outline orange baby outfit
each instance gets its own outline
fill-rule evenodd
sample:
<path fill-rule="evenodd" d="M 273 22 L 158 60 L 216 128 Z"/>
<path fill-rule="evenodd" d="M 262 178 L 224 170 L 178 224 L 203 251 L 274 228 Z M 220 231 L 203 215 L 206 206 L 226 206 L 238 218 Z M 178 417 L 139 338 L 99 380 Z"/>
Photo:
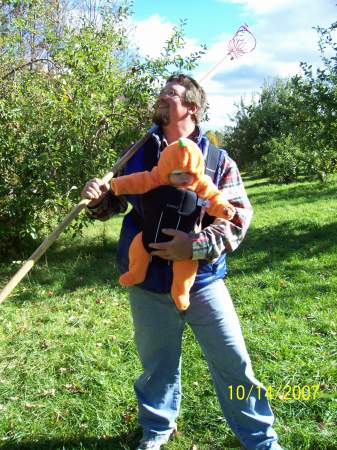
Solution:
<path fill-rule="evenodd" d="M 223 199 L 222 195 L 209 177 L 205 175 L 205 165 L 202 153 L 196 143 L 185 137 L 169 145 L 162 151 L 157 165 L 150 171 L 140 172 L 112 179 L 111 186 L 115 195 L 132 194 L 142 194 L 166 184 L 170 184 L 169 177 L 173 171 L 187 172 L 194 175 L 193 180 L 190 184 L 182 187 L 196 192 L 199 197 L 207 201 L 206 210 L 209 215 L 231 220 L 235 213 L 235 209 L 230 203 Z M 194 282 L 198 267 L 198 262 L 194 260 L 186 260 L 182 261 L 173 261 L 173 279 L 171 289 L 171 295 L 176 305 L 179 310 L 186 310 L 189 305 L 189 292 Z M 141 283 L 145 279 L 151 256 L 144 247 L 142 240 L 142 231 L 134 237 L 129 249 L 129 271 L 120 276 L 119 281 L 121 285 L 128 286 Z"/>

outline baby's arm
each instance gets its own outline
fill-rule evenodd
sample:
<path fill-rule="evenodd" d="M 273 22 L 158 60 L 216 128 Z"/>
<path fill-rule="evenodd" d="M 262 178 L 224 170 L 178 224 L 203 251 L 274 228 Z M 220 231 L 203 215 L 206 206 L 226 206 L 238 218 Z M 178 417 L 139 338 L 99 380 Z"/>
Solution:
<path fill-rule="evenodd" d="M 234 206 L 230 203 L 228 201 L 224 200 L 220 192 L 215 195 L 210 199 L 208 201 L 208 205 L 206 206 L 206 210 L 209 215 L 216 217 L 225 219 L 230 220 L 235 216 L 236 210 Z"/>
<path fill-rule="evenodd" d="M 211 178 L 206 175 L 200 178 L 196 191 L 198 196 L 208 201 L 206 208 L 207 213 L 212 216 L 225 219 L 230 220 L 234 217 L 236 211 L 234 206 L 223 198 L 222 194 L 212 181 Z"/>
<path fill-rule="evenodd" d="M 147 171 L 134 173 L 133 174 L 121 176 L 116 178 L 112 178 L 111 183 L 111 187 L 114 194 L 118 196 L 125 194 L 142 194 L 147 192 L 160 186 L 159 178 L 157 172 L 157 167 L 154 167 L 151 172 Z"/>

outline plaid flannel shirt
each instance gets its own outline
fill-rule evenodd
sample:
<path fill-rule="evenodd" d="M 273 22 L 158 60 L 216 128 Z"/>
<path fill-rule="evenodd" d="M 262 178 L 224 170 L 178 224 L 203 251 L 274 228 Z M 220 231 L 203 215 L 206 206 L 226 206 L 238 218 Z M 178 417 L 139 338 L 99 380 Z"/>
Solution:
<path fill-rule="evenodd" d="M 218 218 L 215 219 L 212 224 L 198 232 L 192 234 L 192 259 L 196 260 L 201 259 L 205 259 L 209 261 L 214 261 L 224 252 L 232 252 L 237 248 L 244 238 L 252 218 L 253 210 L 245 190 L 240 173 L 236 164 L 230 157 L 226 156 L 223 167 L 222 174 L 218 188 L 222 192 L 225 199 L 235 206 L 236 213 L 231 221 Z"/>
<path fill-rule="evenodd" d="M 196 260 L 203 259 L 210 261 L 216 260 L 222 252 L 231 252 L 235 250 L 242 241 L 250 224 L 253 213 L 252 207 L 246 193 L 237 165 L 230 157 L 226 156 L 219 185 L 219 190 L 221 190 L 226 200 L 236 207 L 236 213 L 231 221 L 216 218 L 213 223 L 200 231 L 196 232 L 190 234 L 192 239 L 192 259 Z M 116 197 L 109 191 L 100 204 L 93 208 L 88 208 L 88 213 L 91 218 L 103 221 L 108 219 L 116 213 L 125 212 L 127 205 L 124 199 Z"/>

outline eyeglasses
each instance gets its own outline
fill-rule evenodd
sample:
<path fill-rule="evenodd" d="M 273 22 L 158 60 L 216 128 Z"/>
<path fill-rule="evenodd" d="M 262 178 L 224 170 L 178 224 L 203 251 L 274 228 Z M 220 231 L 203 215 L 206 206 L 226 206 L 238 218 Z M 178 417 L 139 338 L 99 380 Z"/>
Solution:
<path fill-rule="evenodd" d="M 160 91 L 159 96 L 164 96 L 175 97 L 179 97 L 181 100 L 183 97 L 177 93 L 174 89 L 162 89 L 164 90 Z"/>

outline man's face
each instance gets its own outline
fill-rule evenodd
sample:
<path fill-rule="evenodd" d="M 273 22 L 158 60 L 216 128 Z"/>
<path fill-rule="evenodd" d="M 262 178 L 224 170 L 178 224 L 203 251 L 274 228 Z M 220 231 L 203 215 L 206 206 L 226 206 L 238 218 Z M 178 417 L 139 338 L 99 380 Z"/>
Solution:
<path fill-rule="evenodd" d="M 155 112 L 153 118 L 154 122 L 159 125 L 165 126 L 172 123 L 181 121 L 191 115 L 190 110 L 190 105 L 184 102 L 184 97 L 186 89 L 185 87 L 175 82 L 170 82 L 165 85 L 160 94 L 157 101 L 155 107 Z"/>

